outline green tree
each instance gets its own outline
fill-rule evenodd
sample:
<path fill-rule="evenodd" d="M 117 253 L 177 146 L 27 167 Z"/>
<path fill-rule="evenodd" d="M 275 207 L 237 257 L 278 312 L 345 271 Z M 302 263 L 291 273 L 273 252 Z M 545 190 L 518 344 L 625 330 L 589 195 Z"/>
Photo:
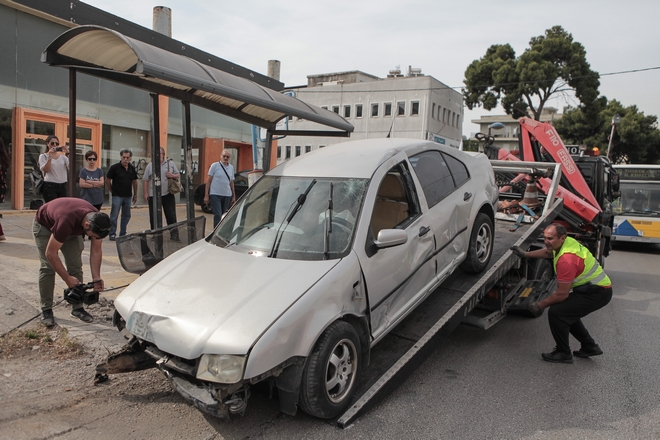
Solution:
<path fill-rule="evenodd" d="M 654 164 L 660 162 L 660 133 L 657 116 L 651 115 L 647 116 L 634 105 L 625 108 L 618 100 L 608 101 L 606 97 L 601 97 L 598 102 L 602 105 L 600 113 L 595 117 L 587 115 L 583 108 L 565 108 L 562 118 L 555 122 L 555 127 L 565 144 L 585 144 L 589 147 L 598 147 L 602 154 L 606 153 L 611 132 L 612 117 L 618 114 L 621 118 L 620 123 L 616 128 L 610 151 L 610 158 L 616 163 L 627 161 L 631 163 L 643 163 Z"/>
<path fill-rule="evenodd" d="M 560 26 L 554 26 L 543 35 L 531 38 L 529 46 L 520 57 L 516 58 L 515 51 L 509 44 L 501 45 L 492 45 L 481 59 L 475 60 L 468 66 L 465 76 L 463 93 L 467 108 L 472 109 L 481 106 L 488 110 L 495 108 L 500 101 L 506 113 L 516 118 L 532 114 L 535 120 L 539 120 L 543 107 L 550 97 L 556 94 L 571 91 L 587 110 L 598 98 L 599 76 L 597 72 L 592 71 L 586 59 L 586 51 L 581 43 L 573 41 L 573 37 Z"/>
<path fill-rule="evenodd" d="M 478 152 L 479 150 L 479 143 L 480 142 L 475 139 L 468 139 L 464 134 L 462 138 L 463 140 L 463 151 L 469 151 Z"/>

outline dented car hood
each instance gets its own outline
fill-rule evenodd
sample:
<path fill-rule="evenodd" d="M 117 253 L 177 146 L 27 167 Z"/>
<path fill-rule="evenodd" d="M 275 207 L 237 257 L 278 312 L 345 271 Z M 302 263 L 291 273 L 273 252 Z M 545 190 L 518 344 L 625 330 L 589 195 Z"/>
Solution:
<path fill-rule="evenodd" d="M 136 336 L 151 342 L 164 352 L 193 360 L 203 354 L 247 354 L 251 347 L 268 328 L 276 320 L 312 286 L 341 260 L 315 261 L 303 261 L 258 257 L 218 247 L 202 240 L 174 254 L 144 274 L 121 293 L 115 301 L 116 309 L 126 321 L 127 329 Z"/>

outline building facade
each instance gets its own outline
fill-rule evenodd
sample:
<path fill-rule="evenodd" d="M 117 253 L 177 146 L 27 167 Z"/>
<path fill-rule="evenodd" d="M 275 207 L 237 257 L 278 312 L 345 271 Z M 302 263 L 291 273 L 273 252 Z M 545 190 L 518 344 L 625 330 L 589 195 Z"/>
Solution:
<path fill-rule="evenodd" d="M 519 147 L 518 135 L 520 130 L 520 125 L 518 120 L 509 115 L 484 115 L 479 119 L 471 120 L 472 123 L 480 125 L 480 133 L 489 134 L 489 127 L 495 123 L 500 123 L 504 125 L 504 128 L 490 130 L 490 134 L 494 137 L 494 145 L 498 147 L 506 149 L 508 151 L 517 151 Z M 553 107 L 544 107 L 541 114 L 541 121 L 546 122 L 551 122 L 560 118 L 562 115 L 557 113 L 557 109 Z M 473 135 L 471 139 L 475 139 Z"/>
<path fill-rule="evenodd" d="M 62 144 L 68 143 L 69 123 L 69 73 L 67 69 L 53 68 L 41 62 L 41 54 L 53 40 L 67 30 L 79 25 L 93 24 L 103 26 L 128 36 L 186 56 L 200 62 L 251 80 L 265 87 L 282 91 L 283 83 L 237 65 L 78 1 L 0 0 L 0 136 L 12 157 L 6 203 L 0 205 L 0 209 L 26 209 L 35 198 L 29 175 L 36 166 L 40 154 L 46 151 L 45 140 L 48 135 L 57 135 Z M 77 74 L 76 163 L 72 163 L 76 180 L 85 152 L 91 149 L 97 152 L 100 167 L 106 172 L 111 165 L 119 161 L 119 151 L 126 147 L 133 151 L 133 162 L 140 176 L 151 159 L 151 102 L 148 92 L 87 75 Z M 233 149 L 232 161 L 237 170 L 252 169 L 252 134 L 250 125 L 202 108 L 191 106 L 193 149 L 193 180 L 196 185 L 204 181 L 206 172 L 212 163 L 219 160 L 223 148 Z M 182 166 L 182 102 L 161 97 L 166 104 L 161 119 L 161 146 L 166 149 L 166 156 L 185 172 Z M 76 186 L 71 196 L 77 196 L 80 189 Z M 141 179 L 137 194 L 142 195 Z M 147 203 L 138 196 L 139 204 Z M 187 197 L 180 193 L 176 198 Z"/>
<path fill-rule="evenodd" d="M 287 92 L 306 103 L 330 110 L 342 116 L 355 127 L 350 139 L 384 138 L 388 137 L 425 139 L 458 148 L 462 139 L 463 107 L 463 98 L 461 94 L 432 77 L 422 74 L 420 69 L 409 68 L 405 76 L 398 70 L 391 71 L 385 79 L 359 71 L 353 71 L 310 75 L 306 86 L 287 88 Z M 297 136 L 278 140 L 277 163 L 341 141 L 342 138 Z M 307 130 L 311 128 L 310 122 L 289 117 L 288 128 L 292 130 Z"/>

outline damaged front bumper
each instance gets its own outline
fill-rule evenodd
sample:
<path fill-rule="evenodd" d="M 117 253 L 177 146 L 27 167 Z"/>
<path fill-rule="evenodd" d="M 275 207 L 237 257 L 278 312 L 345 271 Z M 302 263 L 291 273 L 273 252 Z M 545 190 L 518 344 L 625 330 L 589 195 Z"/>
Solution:
<path fill-rule="evenodd" d="M 249 385 L 240 383 L 227 385 L 221 384 L 213 384 L 195 379 L 196 366 L 168 354 L 145 342 L 133 337 L 119 352 L 108 357 L 105 363 L 96 366 L 97 378 L 108 375 L 143 370 L 158 367 L 171 382 L 175 390 L 198 409 L 212 416 L 228 421 L 231 414 L 243 415 L 246 409 L 249 396 Z"/>

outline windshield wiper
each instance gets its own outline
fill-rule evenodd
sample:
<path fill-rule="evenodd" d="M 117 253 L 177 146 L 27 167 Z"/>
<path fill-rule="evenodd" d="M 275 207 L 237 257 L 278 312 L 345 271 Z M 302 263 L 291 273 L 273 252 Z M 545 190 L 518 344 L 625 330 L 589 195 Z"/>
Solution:
<path fill-rule="evenodd" d="M 297 213 L 305 202 L 308 194 L 313 186 L 314 186 L 318 180 L 314 179 L 303 193 L 298 196 L 287 212 L 287 215 L 285 219 L 286 223 L 286 226 L 284 220 L 280 225 L 276 233 L 275 239 L 273 245 L 269 254 L 269 258 L 276 258 L 277 253 L 281 240 L 284 230 L 286 227 Z"/>
<path fill-rule="evenodd" d="M 330 187 L 328 205 L 328 214 L 326 217 L 326 223 L 324 241 L 324 258 L 325 260 L 329 259 L 329 247 L 330 235 L 332 232 L 332 221 L 333 199 L 333 182 L 330 182 Z"/>

